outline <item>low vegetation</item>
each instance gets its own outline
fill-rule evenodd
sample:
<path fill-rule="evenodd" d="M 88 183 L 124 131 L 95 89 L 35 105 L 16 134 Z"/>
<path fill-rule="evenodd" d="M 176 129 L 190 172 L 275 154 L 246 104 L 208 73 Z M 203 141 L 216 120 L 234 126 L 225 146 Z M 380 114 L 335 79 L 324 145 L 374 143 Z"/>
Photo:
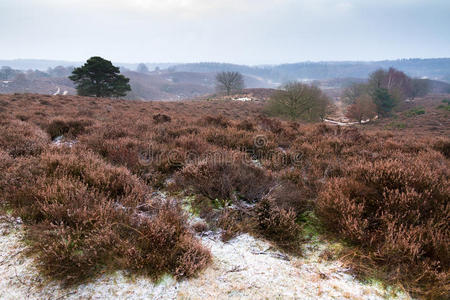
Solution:
<path fill-rule="evenodd" d="M 42 272 L 70 284 L 96 275 L 108 269 L 129 269 L 144 273 L 156 278 L 166 273 L 172 274 L 178 277 L 191 276 L 198 270 L 207 265 L 210 255 L 193 236 L 187 225 L 186 215 L 175 201 L 151 199 L 147 186 L 125 168 L 112 166 L 93 153 L 88 151 L 53 149 L 39 155 L 18 157 L 13 161 L 5 152 L 0 156 L 5 172 L 0 176 L 2 204 L 14 210 L 14 214 L 22 218 L 26 225 L 28 239 L 33 253 L 37 254 Z"/>
<path fill-rule="evenodd" d="M 304 216 L 315 214 L 329 237 L 345 241 L 352 253 L 353 268 L 362 276 L 373 275 L 394 283 L 400 282 L 408 291 L 423 297 L 445 297 L 449 292 L 449 192 L 449 140 L 444 134 L 407 130 L 399 133 L 395 130 L 362 129 L 271 118 L 266 115 L 263 104 L 255 102 L 211 101 L 172 102 L 146 102 L 55 96 L 16 95 L 0 97 L 6 104 L 0 130 L 0 167 L 5 171 L 0 174 L 0 197 L 2 205 L 23 219 L 31 248 L 38 256 L 43 273 L 73 284 L 109 269 L 129 269 L 156 277 L 166 272 L 178 277 L 193 275 L 210 263 L 210 254 L 195 237 L 196 233 L 212 229 L 220 231 L 224 241 L 244 231 L 268 239 L 285 251 L 299 253 L 309 225 Z M 198 215 L 203 221 L 190 225 L 188 214 Z M 62 134 L 62 146 L 53 145 L 50 138 Z M 64 146 L 64 141 L 71 141 L 70 146 Z"/>
<path fill-rule="evenodd" d="M 365 251 L 363 260 L 369 260 L 372 265 L 380 265 L 391 280 L 413 282 L 436 296 L 440 293 L 448 277 L 448 268 L 450 261 L 448 241 L 450 237 L 448 219 L 450 215 L 449 199 L 450 199 L 449 165 L 444 156 L 433 151 L 420 151 L 416 153 L 395 153 L 392 157 L 375 160 L 364 160 L 356 162 L 339 177 L 331 179 L 319 194 L 316 207 L 317 214 L 330 231 L 334 232 L 350 243 L 360 245 Z M 433 287 L 433 283 L 441 282 L 442 287 Z"/>
<path fill-rule="evenodd" d="M 404 113 L 408 117 L 413 117 L 418 115 L 422 115 L 426 113 L 425 109 L 422 107 L 418 107 L 411 109 Z"/>

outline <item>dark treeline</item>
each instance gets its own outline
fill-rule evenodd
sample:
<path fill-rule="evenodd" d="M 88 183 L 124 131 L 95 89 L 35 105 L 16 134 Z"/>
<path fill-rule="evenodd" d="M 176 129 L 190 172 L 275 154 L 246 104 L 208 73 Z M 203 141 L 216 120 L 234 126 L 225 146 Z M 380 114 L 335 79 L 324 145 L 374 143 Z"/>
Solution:
<path fill-rule="evenodd" d="M 253 66 L 233 64 L 210 62 L 180 64 L 170 63 L 163 63 L 159 64 L 151 63 L 146 63 L 145 66 L 151 71 L 157 68 L 162 70 L 167 69 L 170 71 L 187 72 L 214 73 L 226 71 L 240 72 L 245 75 L 251 75 L 261 77 L 265 79 L 280 83 L 300 79 L 315 79 L 319 80 L 335 78 L 367 78 L 369 74 L 380 68 L 387 69 L 391 67 L 402 71 L 412 77 L 426 77 L 439 80 L 450 81 L 450 58 L 438 58 L 434 59 L 410 59 L 390 60 L 367 62 L 350 61 L 344 62 L 306 62 L 276 65 L 265 65 Z M 30 69 L 38 69 L 42 71 L 59 65 L 64 67 L 81 65 L 81 63 L 74 63 L 55 61 L 45 61 L 39 64 L 36 60 L 4 61 L 0 61 L 0 66 L 9 66 L 15 69 L 25 70 Z M 135 70 L 139 65 L 135 64 L 115 63 L 115 65 L 131 70 Z"/>

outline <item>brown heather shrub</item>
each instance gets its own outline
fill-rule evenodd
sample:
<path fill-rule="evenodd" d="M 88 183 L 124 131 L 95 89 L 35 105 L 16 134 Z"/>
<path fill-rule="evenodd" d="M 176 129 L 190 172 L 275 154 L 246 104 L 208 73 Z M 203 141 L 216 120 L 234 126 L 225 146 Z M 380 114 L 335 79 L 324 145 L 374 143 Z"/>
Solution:
<path fill-rule="evenodd" d="M 450 139 L 442 139 L 437 141 L 436 141 L 433 146 L 433 147 L 435 150 L 441 152 L 448 160 L 450 157 Z"/>
<path fill-rule="evenodd" d="M 205 127 L 210 126 L 226 128 L 231 126 L 231 122 L 226 118 L 220 115 L 218 116 L 214 116 L 208 115 L 199 120 L 199 124 Z"/>
<path fill-rule="evenodd" d="M 38 155 L 46 148 L 50 141 L 48 135 L 39 128 L 29 123 L 18 120 L 2 120 L 0 123 L 0 149 L 2 149 L 14 157 L 29 155 Z"/>
<path fill-rule="evenodd" d="M 171 117 L 167 115 L 163 114 L 155 114 L 153 117 L 154 122 L 157 124 L 169 122 L 171 121 Z"/>
<path fill-rule="evenodd" d="M 390 280 L 404 280 L 413 288 L 418 286 L 424 292 L 449 293 L 447 282 L 450 266 L 449 246 L 450 234 L 449 225 L 450 213 L 449 198 L 450 200 L 449 163 L 440 153 L 432 152 L 420 152 L 417 156 L 404 154 L 395 158 L 379 160 L 374 162 L 362 161 L 358 164 L 351 165 L 345 176 L 331 179 L 319 195 L 316 207 L 316 213 L 329 230 L 338 234 L 345 239 L 366 249 L 373 261 L 384 269 Z"/>
<path fill-rule="evenodd" d="M 206 232 L 208 229 L 208 225 L 207 223 L 203 221 L 200 221 L 193 224 L 192 227 L 193 228 L 195 232 L 200 233 Z"/>
<path fill-rule="evenodd" d="M 244 121 L 240 121 L 236 126 L 237 129 L 242 130 L 249 131 L 253 131 L 255 130 L 255 126 L 251 121 L 247 120 L 242 120 Z"/>
<path fill-rule="evenodd" d="M 202 155 L 209 151 L 209 150 L 213 150 L 213 147 L 209 144 L 201 137 L 197 135 L 192 134 L 186 135 L 181 136 L 174 141 L 176 147 L 180 148 L 186 155 L 190 155 L 194 159 L 198 159 Z"/>
<path fill-rule="evenodd" d="M 61 149 L 45 153 L 38 157 L 25 157 L 16 159 L 15 164 L 10 164 L 8 156 L 1 153 L 0 164 L 7 167 L 4 174 L 0 177 L 0 198 L 4 204 L 14 209 L 14 214 L 21 217 L 24 221 L 32 253 L 37 254 L 42 272 L 67 284 L 73 284 L 97 275 L 108 269 L 127 269 L 136 270 L 156 278 L 165 273 L 170 273 L 178 277 L 190 276 L 210 262 L 210 254 L 193 236 L 187 224 L 187 218 L 183 211 L 175 202 L 150 199 L 147 187 L 124 167 L 114 167 L 106 163 L 90 152 L 82 151 L 78 149 Z M 144 212 L 138 209 L 142 203 L 147 203 L 148 210 Z"/>
<path fill-rule="evenodd" d="M 139 220 L 135 227 L 138 232 L 133 234 L 134 228 L 132 227 L 127 230 L 124 228 L 125 234 L 130 236 L 126 251 L 127 260 L 131 263 L 129 267 L 135 269 L 143 271 L 148 274 L 162 275 L 165 271 L 173 274 L 177 277 L 192 276 L 195 272 L 205 267 L 210 260 L 210 255 L 209 251 L 205 250 L 198 241 L 194 239 L 187 226 L 187 218 L 178 204 L 174 202 L 169 201 L 162 203 L 155 203 L 151 205 L 156 207 L 157 214 L 151 218 L 146 218 Z"/>
<path fill-rule="evenodd" d="M 220 153 L 215 153 L 219 155 L 202 160 L 197 163 L 188 163 L 176 176 L 177 184 L 182 188 L 187 189 L 192 188 L 194 192 L 208 197 L 211 199 L 229 200 L 237 197 L 251 203 L 256 202 L 269 190 L 273 179 L 262 169 L 247 164 L 242 160 L 246 159 L 242 155 L 238 154 L 233 157 L 233 154 L 224 152 Z"/>
<path fill-rule="evenodd" d="M 301 227 L 296 222 L 297 214 L 291 209 L 286 210 L 277 206 L 276 201 L 269 196 L 261 200 L 255 207 L 255 212 L 256 230 L 265 237 L 273 241 L 282 248 L 290 251 L 299 252 L 300 250 Z"/>
<path fill-rule="evenodd" d="M 69 120 L 57 119 L 50 122 L 46 128 L 47 133 L 49 134 L 52 139 L 56 138 L 56 137 L 65 135 L 74 138 L 81 134 L 85 133 L 87 127 L 92 125 L 92 121 L 88 120 Z"/>
<path fill-rule="evenodd" d="M 298 188 L 298 186 L 288 181 L 283 181 L 272 188 L 268 194 L 271 200 L 277 207 L 286 211 L 292 210 L 295 214 L 296 217 L 311 209 L 312 208 L 312 204 L 303 190 Z"/>
<path fill-rule="evenodd" d="M 220 217 L 218 220 L 217 225 L 222 229 L 221 234 L 221 239 L 225 242 L 235 237 L 243 232 L 247 232 L 252 230 L 252 220 L 243 210 L 229 208 L 225 208 L 222 212 Z"/>
<path fill-rule="evenodd" d="M 5 170 L 14 163 L 14 159 L 6 152 L 2 150 L 0 150 L 0 168 L 1 170 Z"/>
<path fill-rule="evenodd" d="M 262 130 L 271 132 L 276 134 L 280 134 L 283 130 L 282 122 L 280 120 L 273 118 L 269 118 L 261 115 L 257 117 L 256 121 L 259 126 Z"/>

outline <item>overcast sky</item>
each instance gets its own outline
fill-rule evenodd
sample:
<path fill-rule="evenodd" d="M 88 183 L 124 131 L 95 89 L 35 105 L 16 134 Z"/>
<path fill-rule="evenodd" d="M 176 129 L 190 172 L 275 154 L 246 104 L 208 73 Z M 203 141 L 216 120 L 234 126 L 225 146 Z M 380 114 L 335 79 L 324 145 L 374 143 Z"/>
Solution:
<path fill-rule="evenodd" d="M 417 57 L 421 58 L 450 57 L 450 0 L 0 0 L 0 59 L 33 58 L 81 61 L 96 54 L 117 62 L 188 62 L 211 61 L 252 64 L 270 64 L 305 61 L 375 60 Z"/>

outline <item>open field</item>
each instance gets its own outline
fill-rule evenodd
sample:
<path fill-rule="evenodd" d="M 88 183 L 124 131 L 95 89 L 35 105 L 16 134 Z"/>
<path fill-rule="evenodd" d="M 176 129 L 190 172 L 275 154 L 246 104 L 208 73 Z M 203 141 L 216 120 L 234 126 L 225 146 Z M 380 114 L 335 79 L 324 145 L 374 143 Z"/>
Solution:
<path fill-rule="evenodd" d="M 225 268 L 217 262 L 230 245 L 254 239 L 277 257 L 288 257 L 305 265 L 311 253 L 307 247 L 320 240 L 320 256 L 323 261 L 348 268 L 346 272 L 315 273 L 317 280 L 328 280 L 329 276 L 355 276 L 361 280 L 377 280 L 396 287 L 415 297 L 440 299 L 449 296 L 449 286 L 450 148 L 448 109 L 438 108 L 445 96 L 417 99 L 412 105 L 425 107 L 426 114 L 410 112 L 414 107 L 401 107 L 396 119 L 382 119 L 366 126 L 346 127 L 285 121 L 265 116 L 263 102 L 221 100 L 208 100 L 169 102 L 144 102 L 69 96 L 50 96 L 30 94 L 0 95 L 0 177 L 0 201 L 4 214 L 21 220 L 26 252 L 35 258 L 37 270 L 45 277 L 71 287 L 97 280 L 104 275 L 124 270 L 157 281 L 168 275 L 177 280 L 187 279 L 195 285 L 215 270 Z M 350 280 L 337 297 L 371 297 L 349 291 L 359 282 Z M 305 274 L 289 265 L 283 274 Z M 213 234 L 218 243 L 208 244 L 207 234 Z M 406 126 L 391 126 L 391 122 L 403 122 Z M 280 293 L 288 298 L 289 287 Z M 323 298 L 333 293 L 325 288 Z M 304 284 L 294 278 L 292 284 Z"/>

